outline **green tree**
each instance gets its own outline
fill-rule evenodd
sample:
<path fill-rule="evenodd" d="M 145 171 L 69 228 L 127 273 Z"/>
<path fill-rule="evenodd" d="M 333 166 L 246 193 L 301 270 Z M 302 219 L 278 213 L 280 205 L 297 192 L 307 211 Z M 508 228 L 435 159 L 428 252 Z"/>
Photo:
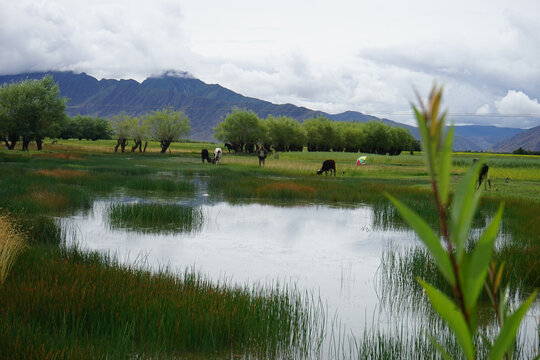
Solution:
<path fill-rule="evenodd" d="M 227 115 L 225 119 L 214 128 L 214 137 L 219 140 L 230 143 L 240 151 L 253 151 L 254 145 L 260 143 L 265 140 L 266 133 L 266 129 L 259 117 L 253 111 L 249 111 L 245 109 L 241 110 L 237 108 L 233 108 L 232 112 Z"/>
<path fill-rule="evenodd" d="M 341 135 L 341 138 L 343 142 L 343 150 L 347 152 L 357 152 L 363 147 L 365 140 L 364 127 L 364 123 L 358 123 L 340 122 L 336 124 L 337 128 Z"/>
<path fill-rule="evenodd" d="M 83 139 L 91 140 L 106 139 L 110 139 L 112 130 L 108 119 L 96 118 L 89 116 L 78 115 L 71 118 L 67 117 L 63 123 L 58 136 L 63 139 L 75 138 L 80 140 Z"/>
<path fill-rule="evenodd" d="M 289 117 L 276 117 L 269 115 L 264 122 L 268 130 L 268 141 L 273 146 L 276 151 L 290 151 L 304 145 L 306 137 L 303 127 L 299 122 Z"/>
<path fill-rule="evenodd" d="M 9 149 L 13 149 L 18 141 L 22 139 L 22 150 L 28 150 L 28 146 L 32 139 L 36 141 L 37 149 L 41 151 L 44 136 L 56 137 L 60 131 L 64 118 L 67 99 L 60 96 L 60 89 L 51 76 L 47 75 L 42 80 L 27 80 L 15 83 L 5 84 L 0 88 L 0 126 L 1 136 Z"/>
<path fill-rule="evenodd" d="M 319 117 L 306 120 L 303 122 L 303 126 L 306 133 L 308 151 L 329 151 L 334 148 L 338 147 L 341 142 L 340 135 L 336 125 L 326 117 L 319 116 Z"/>
<path fill-rule="evenodd" d="M 62 139 L 82 139 L 82 134 L 83 134 L 81 122 L 77 121 L 76 117 L 70 117 L 66 115 L 64 120 L 63 125 L 58 137 Z"/>
<path fill-rule="evenodd" d="M 411 134 L 409 130 L 401 127 L 391 127 L 389 131 L 390 131 L 391 143 L 389 151 L 390 155 L 399 155 L 403 151 L 412 151 L 414 144 L 414 138 L 412 134 Z"/>
<path fill-rule="evenodd" d="M 361 149 L 363 152 L 379 154 L 385 154 L 389 152 L 392 144 L 392 140 L 390 132 L 390 127 L 386 125 L 379 121 L 371 121 L 366 123 L 364 128 L 366 136 L 363 149 Z"/>
<path fill-rule="evenodd" d="M 152 138 L 160 142 L 161 149 L 160 153 L 165 153 L 172 142 L 188 137 L 191 130 L 191 126 L 188 117 L 184 113 L 175 111 L 171 108 L 165 108 L 161 110 L 155 111 L 150 115 L 148 117 L 148 122 Z"/>
<path fill-rule="evenodd" d="M 119 146 L 121 148 L 121 152 L 124 152 L 127 144 L 127 139 L 130 138 L 133 121 L 132 117 L 128 115 L 124 112 L 121 113 L 114 116 L 111 120 L 111 126 L 113 130 L 115 138 L 117 139 L 117 143 L 115 147 L 115 152 L 117 152 Z"/>
<path fill-rule="evenodd" d="M 132 147 L 131 151 L 134 152 L 138 148 L 140 153 L 141 151 L 145 152 L 148 143 L 148 139 L 150 134 L 150 126 L 149 122 L 148 117 L 137 117 L 133 118 L 131 126 L 131 135 L 134 141 L 134 145 Z M 142 145 L 143 141 L 145 142 L 144 149 L 142 149 Z"/>

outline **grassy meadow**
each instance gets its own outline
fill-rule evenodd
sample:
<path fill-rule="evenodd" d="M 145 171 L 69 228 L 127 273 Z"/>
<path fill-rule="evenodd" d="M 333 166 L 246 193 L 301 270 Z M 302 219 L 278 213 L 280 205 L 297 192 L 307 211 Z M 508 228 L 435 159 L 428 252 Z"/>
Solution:
<path fill-rule="evenodd" d="M 394 156 L 368 155 L 366 166 L 356 166 L 355 161 L 360 154 L 342 153 L 279 153 L 278 160 L 270 153 L 264 166 L 259 168 L 256 154 L 230 154 L 225 150 L 223 161 L 218 166 L 201 162 L 200 149 L 212 150 L 219 145 L 204 143 L 173 143 L 168 154 L 159 154 L 159 143 L 150 143 L 146 153 L 132 152 L 114 153 L 115 141 L 62 141 L 57 145 L 44 144 L 44 151 L 0 151 L 0 241 L 7 242 L 14 230 L 25 241 L 11 265 L 0 243 L 0 270 L 6 264 L 5 282 L 0 284 L 0 359 L 85 359 L 90 357 L 99 359 L 194 358 L 304 358 L 320 345 L 324 332 L 324 313 L 315 299 L 288 286 L 241 288 L 227 284 L 214 284 L 192 271 L 176 274 L 164 269 L 158 273 L 119 265 L 114 258 L 64 246 L 66 236 L 55 218 L 90 209 L 95 199 L 123 195 L 135 195 L 150 199 L 190 199 L 203 190 L 212 199 L 234 203 L 305 204 L 328 204 L 339 206 L 371 205 L 380 228 L 406 226 L 383 195 L 386 191 L 410 205 L 434 226 L 438 220 L 430 195 L 430 186 L 421 153 Z M 511 283 L 515 293 L 526 293 L 540 284 L 540 156 L 455 153 L 451 186 L 455 186 L 477 157 L 487 162 L 492 188 L 484 192 L 477 227 L 485 226 L 482 219 L 494 213 L 502 200 L 505 204 L 502 237 L 495 256 L 498 262 L 506 261 L 505 281 Z M 108 211 L 109 226 L 153 232 L 196 231 L 205 219 L 196 207 L 151 203 L 120 204 Z M 403 296 L 420 291 L 413 278 L 420 276 L 437 285 L 443 282 L 426 253 L 419 249 L 400 254 L 389 252 L 383 258 L 392 292 L 402 291 Z M 376 353 L 396 358 L 405 347 L 379 334 L 367 334 L 357 343 L 358 358 Z M 325 159 L 336 160 L 337 176 L 315 175 Z M 374 351 L 382 346 L 388 351 Z"/>

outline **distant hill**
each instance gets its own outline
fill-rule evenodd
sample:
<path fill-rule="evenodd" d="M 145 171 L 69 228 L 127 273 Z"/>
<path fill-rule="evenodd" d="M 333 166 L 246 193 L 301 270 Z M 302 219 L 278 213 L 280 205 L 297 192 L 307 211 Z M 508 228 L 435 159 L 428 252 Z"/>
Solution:
<path fill-rule="evenodd" d="M 504 141 L 497 144 L 492 149 L 497 152 L 512 152 L 517 149 L 521 147 L 525 150 L 534 151 L 540 151 L 540 126 L 535 127 L 521 132 Z"/>
<path fill-rule="evenodd" d="M 244 108 L 254 111 L 260 118 L 265 118 L 269 115 L 290 117 L 300 121 L 321 115 L 337 121 L 356 121 L 365 122 L 373 120 L 380 120 L 389 125 L 407 128 L 418 138 L 418 130 L 414 127 L 354 111 L 349 111 L 338 114 L 330 114 L 290 104 L 276 104 L 242 95 L 216 84 L 208 84 L 185 73 L 169 72 L 157 77 L 149 77 L 141 83 L 134 80 L 97 79 L 84 73 L 78 74 L 71 72 L 42 72 L 0 76 L 0 84 L 27 79 L 40 79 L 47 74 L 52 75 L 60 87 L 61 95 L 70 99 L 67 108 L 68 115 L 74 116 L 78 114 L 109 118 L 123 111 L 132 116 L 137 116 L 168 106 L 187 114 L 191 122 L 192 130 L 190 137 L 195 140 L 213 140 L 213 128 L 226 117 L 234 107 Z M 488 127 L 482 126 L 457 126 L 454 146 L 454 150 L 471 150 L 476 151 L 489 149 L 494 145 L 522 131 L 521 129 Z"/>

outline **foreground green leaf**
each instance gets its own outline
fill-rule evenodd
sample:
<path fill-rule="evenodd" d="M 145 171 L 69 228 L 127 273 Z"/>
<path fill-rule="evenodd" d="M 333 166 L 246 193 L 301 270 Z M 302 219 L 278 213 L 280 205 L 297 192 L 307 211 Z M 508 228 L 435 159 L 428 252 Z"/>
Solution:
<path fill-rule="evenodd" d="M 451 211 L 451 226 L 450 237 L 456 248 L 457 263 L 459 264 L 464 252 L 466 242 L 478 203 L 481 195 L 481 191 L 476 191 L 475 184 L 481 164 L 481 162 L 477 162 L 465 175 L 459 184 L 456 190 Z"/>
<path fill-rule="evenodd" d="M 474 359 L 475 352 L 471 334 L 466 321 L 463 315 L 457 305 L 443 293 L 434 287 L 418 278 L 419 282 L 424 289 L 436 311 L 441 315 L 454 333 L 467 359 Z"/>
<path fill-rule="evenodd" d="M 483 233 L 471 255 L 467 276 L 464 278 L 465 282 L 464 285 L 465 291 L 464 296 L 467 309 L 470 312 L 476 303 L 483 286 L 488 271 L 489 265 L 493 251 L 494 243 L 498 232 L 504 209 L 504 205 L 501 204 L 495 216 Z"/>
<path fill-rule="evenodd" d="M 439 238 L 422 218 L 400 201 L 388 194 L 384 194 L 389 198 L 397 209 L 403 218 L 419 236 L 429 250 L 436 262 L 440 270 L 450 284 L 455 285 L 456 281 L 448 254 L 442 246 Z"/>
<path fill-rule="evenodd" d="M 452 146 L 454 134 L 454 128 L 455 127 L 451 126 L 446 136 L 440 156 L 440 163 L 439 174 L 438 189 L 442 204 L 446 205 L 448 201 L 449 188 L 451 167 L 452 161 Z"/>
<path fill-rule="evenodd" d="M 537 291 L 535 291 L 523 304 L 508 317 L 506 318 L 498 336 L 493 345 L 491 350 L 490 359 L 495 360 L 502 359 L 515 340 L 519 326 L 523 318 L 526 314 L 530 306 L 537 296 Z"/>

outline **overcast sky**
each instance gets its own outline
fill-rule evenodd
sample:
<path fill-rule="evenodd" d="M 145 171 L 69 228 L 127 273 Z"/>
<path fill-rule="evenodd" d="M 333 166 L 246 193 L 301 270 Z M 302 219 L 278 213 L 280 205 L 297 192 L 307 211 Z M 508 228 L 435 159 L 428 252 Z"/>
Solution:
<path fill-rule="evenodd" d="M 451 1 L 381 0 L 377 1 L 311 0 L 276 0 L 263 2 L 251 0 L 140 1 L 136 0 L 54 0 L 48 1 L 0 0 L 0 74 L 10 74 L 33 71 L 68 70 L 87 73 L 98 78 L 131 78 L 139 81 L 167 70 L 185 71 L 208 83 L 217 83 L 241 94 L 278 103 L 288 103 L 333 113 L 353 110 L 414 125 L 409 104 L 415 100 L 414 89 L 426 95 L 434 81 L 445 86 L 445 103 L 455 124 L 475 124 L 528 128 L 540 125 L 540 3 L 536 0 L 455 0 Z"/>

